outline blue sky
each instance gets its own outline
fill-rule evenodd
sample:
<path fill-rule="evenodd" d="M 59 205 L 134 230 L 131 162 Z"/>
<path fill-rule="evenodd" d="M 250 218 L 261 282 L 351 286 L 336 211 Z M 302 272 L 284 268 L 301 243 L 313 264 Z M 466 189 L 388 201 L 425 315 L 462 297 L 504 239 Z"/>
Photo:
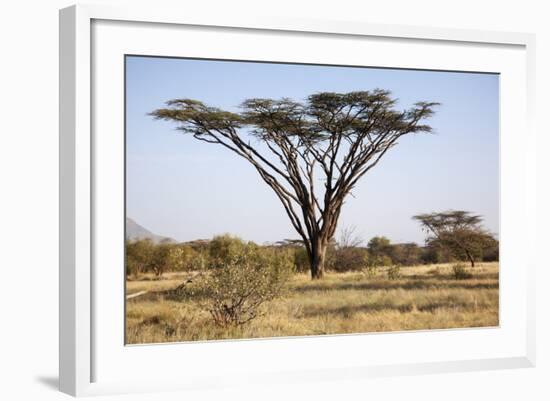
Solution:
<path fill-rule="evenodd" d="M 244 99 L 255 97 L 305 99 L 309 94 L 322 91 L 345 92 L 378 88 L 389 89 L 398 100 L 397 109 L 410 107 L 416 101 L 434 101 L 442 103 L 429 122 L 435 133 L 406 136 L 360 181 L 344 206 L 338 228 L 356 226 L 356 232 L 366 240 L 376 235 L 385 235 L 394 242 L 423 242 L 424 236 L 417 223 L 411 219 L 414 214 L 452 209 L 468 210 L 483 216 L 487 228 L 498 235 L 499 195 L 499 82 L 498 75 L 444 72 L 199 60 L 129 56 L 126 60 L 126 105 L 127 215 L 151 231 L 183 241 L 209 237 L 227 232 L 261 243 L 297 237 L 275 195 L 259 178 L 254 168 L 234 154 L 221 147 L 198 141 L 174 129 L 176 124 L 152 119 L 148 114 L 172 98 L 192 98 L 220 108 L 235 111 Z"/>

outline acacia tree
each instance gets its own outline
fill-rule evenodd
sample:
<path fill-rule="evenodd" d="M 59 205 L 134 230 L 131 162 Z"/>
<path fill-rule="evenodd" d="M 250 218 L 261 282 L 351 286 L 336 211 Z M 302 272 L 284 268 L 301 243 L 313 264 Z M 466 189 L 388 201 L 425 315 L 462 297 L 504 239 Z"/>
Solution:
<path fill-rule="evenodd" d="M 496 241 L 493 236 L 481 227 L 482 217 L 466 211 L 456 210 L 451 210 L 446 212 L 423 214 L 413 216 L 413 219 L 419 221 L 423 228 L 428 234 L 426 242 L 433 246 L 439 246 L 447 249 L 456 257 L 461 258 L 465 257 L 469 260 L 472 267 L 475 267 L 475 255 L 481 252 L 484 248 L 494 245 Z"/>
<path fill-rule="evenodd" d="M 388 90 L 376 90 L 345 93 L 332 93 L 326 92 L 310 95 L 304 103 L 296 102 L 286 98 L 278 100 L 256 98 L 243 101 L 240 113 L 235 113 L 208 106 L 198 100 L 178 99 L 168 101 L 166 107 L 150 113 L 156 118 L 178 123 L 178 129 L 191 135 L 198 140 L 221 146 L 243 158 L 254 167 L 262 179 L 274 192 L 280 201 L 292 225 L 303 240 L 309 259 L 312 279 L 323 277 L 326 248 L 335 232 L 344 201 L 361 178 L 378 163 L 388 150 L 397 144 L 398 139 L 407 134 L 431 131 L 431 127 L 422 122 L 431 116 L 436 103 L 418 102 L 411 109 L 400 111 L 395 109 L 396 101 Z"/>

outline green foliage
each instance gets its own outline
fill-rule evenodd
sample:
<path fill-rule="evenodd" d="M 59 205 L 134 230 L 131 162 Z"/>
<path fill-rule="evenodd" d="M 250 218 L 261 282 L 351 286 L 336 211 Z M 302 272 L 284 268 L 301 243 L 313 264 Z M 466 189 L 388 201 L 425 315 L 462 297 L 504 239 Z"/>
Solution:
<path fill-rule="evenodd" d="M 310 269 L 310 263 L 308 255 L 306 249 L 303 247 L 296 247 L 295 249 L 294 247 L 293 257 L 294 255 L 293 260 L 294 266 L 296 271 L 301 272 L 308 272 Z"/>
<path fill-rule="evenodd" d="M 155 276 L 160 277 L 163 273 L 169 269 L 170 265 L 170 257 L 173 245 L 166 243 L 161 243 L 153 247 L 150 255 L 149 266 L 150 270 L 154 272 Z"/>
<path fill-rule="evenodd" d="M 433 264 L 444 263 L 448 262 L 449 252 L 433 243 L 427 242 L 426 247 L 422 248 L 422 252 L 420 257 L 420 261 L 425 264 Z"/>
<path fill-rule="evenodd" d="M 126 274 L 135 276 L 136 277 L 141 273 L 143 273 L 149 270 L 151 261 L 155 246 L 151 240 L 143 240 L 134 242 L 126 241 Z"/>
<path fill-rule="evenodd" d="M 178 245 L 172 247 L 168 256 L 168 262 L 169 270 L 174 271 L 186 271 L 203 270 L 205 265 L 206 260 L 203 254 L 192 247 L 188 245 Z"/>
<path fill-rule="evenodd" d="M 362 270 L 365 275 L 369 278 L 373 278 L 377 276 L 378 272 L 377 266 L 372 264 L 367 263 L 367 266 Z"/>
<path fill-rule="evenodd" d="M 400 278 L 401 278 L 401 267 L 398 265 L 393 265 L 389 267 L 387 271 L 387 278 L 390 280 L 396 280 Z"/>
<path fill-rule="evenodd" d="M 469 260 L 473 268 L 476 260 L 482 259 L 483 250 L 490 247 L 494 247 L 498 242 L 491 234 L 481 227 L 482 217 L 466 211 L 458 210 L 451 210 L 443 212 L 424 214 L 413 216 L 413 219 L 419 221 L 423 229 L 428 235 L 426 241 L 430 245 L 448 250 L 457 260 Z"/>
<path fill-rule="evenodd" d="M 305 103 L 296 102 L 288 98 L 277 99 L 253 98 L 244 100 L 241 105 L 242 113 L 233 113 L 209 106 L 198 100 L 185 98 L 168 100 L 165 108 L 155 110 L 149 114 L 156 119 L 178 122 L 178 130 L 194 135 L 198 139 L 214 139 L 225 135 L 227 130 L 234 132 L 244 127 L 251 129 L 252 134 L 265 142 L 276 142 L 273 132 L 288 138 L 298 137 L 302 147 L 314 145 L 338 135 L 352 139 L 367 131 L 373 135 L 380 136 L 398 133 L 402 135 L 410 133 L 431 132 L 432 128 L 420 122 L 432 116 L 435 108 L 440 103 L 432 102 L 418 102 L 410 109 L 402 111 L 394 109 L 396 101 L 388 90 L 376 89 L 371 91 L 357 91 L 346 93 L 323 92 L 310 95 Z M 357 110 L 355 118 L 349 119 L 350 112 Z M 390 124 L 393 130 L 387 129 Z"/>
<path fill-rule="evenodd" d="M 328 266 L 333 270 L 338 272 L 345 271 L 360 271 L 368 265 L 369 261 L 369 254 L 367 249 L 359 247 L 344 247 L 336 249 L 329 249 L 327 257 L 329 260 Z"/>
<path fill-rule="evenodd" d="M 161 277 L 164 272 L 169 271 L 184 271 L 200 269 L 201 261 L 200 254 L 190 246 L 177 244 L 165 243 L 156 244 L 149 239 L 133 241 L 126 241 L 126 274 L 136 277 L 140 274 L 148 272 L 154 273 L 157 277 Z"/>
<path fill-rule="evenodd" d="M 244 250 L 268 251 L 290 260 L 294 271 L 307 273 L 310 269 L 310 261 L 305 247 L 298 242 L 285 241 L 275 246 L 259 246 L 252 242 L 247 242 L 230 235 L 221 235 L 210 240 L 200 240 L 180 244 L 164 243 L 156 244 L 150 240 L 126 241 L 126 274 L 135 278 L 144 273 L 153 273 L 160 278 L 165 271 L 188 272 L 206 271 L 211 264 L 217 260 L 224 261 L 242 254 Z M 429 241 L 426 247 L 420 247 L 415 244 L 391 244 L 386 237 L 374 237 L 369 243 L 369 248 L 353 245 L 344 246 L 331 242 L 327 247 L 325 265 L 327 269 L 337 272 L 354 271 L 361 272 L 373 278 L 379 268 L 394 265 L 409 266 L 421 263 L 427 264 L 446 263 L 458 260 L 451 251 L 436 241 Z M 484 261 L 498 260 L 498 243 L 496 240 L 491 246 L 483 249 L 482 257 Z"/>
<path fill-rule="evenodd" d="M 495 242 L 487 244 L 483 249 L 482 252 L 482 259 L 484 262 L 488 262 L 499 261 L 499 242 L 496 240 L 493 241 Z"/>
<path fill-rule="evenodd" d="M 251 242 L 247 243 L 241 239 L 237 237 L 227 234 L 223 234 L 225 235 L 215 236 L 210 242 L 208 247 L 208 251 L 210 259 L 214 260 L 218 259 L 225 260 L 232 258 L 242 253 L 246 248 L 253 247 L 258 247 Z"/>
<path fill-rule="evenodd" d="M 381 236 L 376 236 L 371 239 L 368 243 L 367 247 L 370 255 L 375 258 L 385 256 L 390 256 L 392 249 L 390 241 L 388 238 Z"/>
<path fill-rule="evenodd" d="M 420 247 L 414 243 L 406 243 L 402 244 L 396 244 L 391 246 L 390 254 L 391 256 L 392 262 L 398 264 L 406 266 L 416 265 L 421 262 L 421 256 L 422 252 Z"/>
<path fill-rule="evenodd" d="M 393 264 L 402 264 L 402 262 L 405 258 L 405 250 L 400 250 L 397 245 L 392 245 L 388 238 L 382 236 L 372 237 L 367 246 L 369 254 L 369 264 L 377 266 L 389 266 Z M 395 251 L 399 249 L 399 252 Z"/>
<path fill-rule="evenodd" d="M 386 255 L 380 255 L 378 256 L 371 256 L 369 259 L 369 265 L 380 266 L 389 266 L 393 263 L 392 258 Z"/>
<path fill-rule="evenodd" d="M 472 273 L 468 272 L 464 264 L 458 263 L 460 264 L 455 264 L 452 266 L 453 274 L 455 279 L 460 280 L 469 279 L 473 277 Z"/>
<path fill-rule="evenodd" d="M 209 296 L 205 307 L 211 315 L 214 322 L 221 327 L 242 325 L 262 314 L 262 305 L 280 296 L 293 270 L 293 263 L 289 253 L 282 252 L 272 249 L 262 249 L 249 245 L 243 245 L 240 249 L 229 253 L 224 253 L 225 256 L 212 259 L 203 285 Z"/>

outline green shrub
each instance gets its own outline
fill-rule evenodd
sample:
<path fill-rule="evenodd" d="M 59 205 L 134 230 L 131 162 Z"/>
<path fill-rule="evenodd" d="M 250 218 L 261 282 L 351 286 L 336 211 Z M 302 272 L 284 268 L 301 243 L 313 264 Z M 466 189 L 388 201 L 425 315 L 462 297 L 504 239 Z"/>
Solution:
<path fill-rule="evenodd" d="M 374 266 L 389 266 L 392 264 L 392 260 L 389 256 L 385 255 L 380 255 L 376 256 L 371 256 L 368 260 L 368 264 Z"/>
<path fill-rule="evenodd" d="M 148 261 L 151 248 L 150 246 L 151 242 L 139 241 L 129 241 L 127 240 L 125 244 L 125 256 L 126 276 L 134 276 L 134 278 L 138 278 L 139 274 L 145 271 Z"/>
<path fill-rule="evenodd" d="M 368 265 L 369 257 L 367 249 L 359 247 L 353 247 L 342 247 L 337 249 L 331 250 L 328 254 L 329 263 L 334 271 L 360 271 Z"/>
<path fill-rule="evenodd" d="M 473 277 L 471 273 L 467 271 L 465 265 L 463 264 L 456 264 L 452 266 L 453 273 L 455 279 L 460 280 L 469 279 Z"/>
<path fill-rule="evenodd" d="M 257 245 L 251 242 L 247 243 L 240 238 L 227 234 L 215 236 L 209 244 L 208 249 L 209 257 L 212 259 L 227 260 L 241 254 L 246 248 L 257 248 Z"/>
<path fill-rule="evenodd" d="M 154 245 L 152 254 L 149 261 L 149 269 L 153 271 L 156 277 L 161 277 L 164 272 L 170 269 L 170 256 L 173 245 L 165 243 L 159 243 L 161 244 Z"/>
<path fill-rule="evenodd" d="M 224 257 L 218 257 L 211 260 L 208 273 L 204 280 L 204 287 L 209 295 L 205 305 L 215 324 L 223 327 L 241 325 L 250 321 L 263 313 L 262 307 L 267 302 L 281 296 L 293 269 L 293 261 L 288 253 L 282 253 L 272 249 L 262 249 L 249 245 L 243 245 L 241 249 L 227 252 Z"/>
<path fill-rule="evenodd" d="M 387 271 L 387 278 L 390 280 L 396 280 L 400 278 L 401 278 L 401 267 L 398 265 L 393 265 L 389 267 Z"/>
<path fill-rule="evenodd" d="M 160 276 L 164 270 L 165 265 L 163 258 L 166 254 L 167 248 L 159 249 L 160 245 L 155 245 L 149 238 L 144 240 L 132 241 L 126 241 L 126 247 L 125 251 L 126 255 L 126 274 L 138 277 L 139 274 L 154 271 L 156 276 Z"/>
<path fill-rule="evenodd" d="M 306 249 L 303 247 L 295 247 L 293 255 L 293 261 L 295 270 L 299 272 L 310 272 L 310 264 L 308 255 Z"/>
<path fill-rule="evenodd" d="M 417 244 L 413 243 L 404 243 L 400 244 L 392 244 L 391 246 L 389 255 L 393 262 L 393 263 L 398 264 L 404 266 L 411 266 L 419 264 L 421 261 L 421 248 Z"/>
<path fill-rule="evenodd" d="M 196 251 L 194 248 L 188 245 L 178 245 L 172 247 L 168 256 L 168 263 L 171 271 L 187 271 L 204 270 L 205 260 L 201 252 Z"/>
<path fill-rule="evenodd" d="M 378 272 L 377 266 L 371 264 L 367 264 L 367 266 L 362 270 L 363 272 L 367 277 L 368 278 L 375 278 Z"/>

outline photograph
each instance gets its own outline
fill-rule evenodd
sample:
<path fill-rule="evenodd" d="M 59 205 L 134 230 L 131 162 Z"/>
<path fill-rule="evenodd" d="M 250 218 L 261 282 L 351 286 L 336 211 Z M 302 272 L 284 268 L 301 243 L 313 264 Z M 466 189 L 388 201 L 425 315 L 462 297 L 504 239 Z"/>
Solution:
<path fill-rule="evenodd" d="M 499 106 L 499 73 L 387 68 L 374 65 L 332 65 L 127 55 L 124 62 L 125 154 L 125 224 L 124 253 L 125 341 L 126 345 L 201 341 L 403 332 L 410 331 L 499 327 Z"/>

